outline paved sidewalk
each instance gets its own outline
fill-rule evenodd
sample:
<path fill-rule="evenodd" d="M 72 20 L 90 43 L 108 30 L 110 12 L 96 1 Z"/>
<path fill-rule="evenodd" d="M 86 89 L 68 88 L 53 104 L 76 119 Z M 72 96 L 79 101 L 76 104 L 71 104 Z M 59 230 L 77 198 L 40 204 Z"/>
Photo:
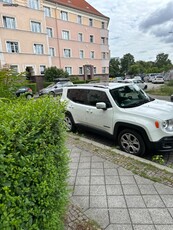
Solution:
<path fill-rule="evenodd" d="M 90 150 L 89 143 L 85 144 L 85 148 L 71 142 L 69 140 L 67 145 L 70 151 L 71 162 L 70 165 L 70 171 L 69 184 L 71 191 L 71 200 L 73 204 L 78 206 L 82 211 L 83 215 L 97 222 L 102 229 L 111 230 L 173 230 L 173 187 L 161 184 L 134 174 L 130 171 L 124 168 L 119 164 L 114 163 L 105 157 L 101 157 Z M 75 229 L 70 227 L 67 229 Z"/>

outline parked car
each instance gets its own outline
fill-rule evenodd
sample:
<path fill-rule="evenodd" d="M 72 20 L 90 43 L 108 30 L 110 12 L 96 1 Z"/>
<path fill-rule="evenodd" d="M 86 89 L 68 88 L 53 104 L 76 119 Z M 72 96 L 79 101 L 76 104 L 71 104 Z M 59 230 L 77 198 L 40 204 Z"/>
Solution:
<path fill-rule="evenodd" d="M 137 85 L 142 89 L 147 89 L 147 84 L 141 80 L 131 79 L 127 79 L 121 82 L 128 83 L 132 83 Z"/>
<path fill-rule="evenodd" d="M 65 86 L 73 85 L 73 83 L 71 81 L 67 80 L 62 80 L 60 81 L 56 82 L 58 83 L 54 83 L 45 88 L 41 89 L 39 92 L 39 96 L 47 94 L 50 95 L 54 96 L 62 94 L 63 88 Z"/>
<path fill-rule="evenodd" d="M 23 95 L 28 99 L 32 98 L 33 97 L 33 93 L 32 89 L 26 86 L 22 86 L 24 87 L 20 87 L 16 92 L 16 96 L 19 97 L 22 95 Z"/>
<path fill-rule="evenodd" d="M 171 102 L 173 102 L 173 93 L 170 98 Z"/>
<path fill-rule="evenodd" d="M 157 83 L 162 83 L 163 84 L 164 83 L 164 79 L 162 75 L 156 75 L 158 76 L 154 76 L 152 80 L 152 83 L 156 84 Z"/>
<path fill-rule="evenodd" d="M 135 155 L 143 155 L 146 151 L 159 152 L 169 152 L 173 151 L 173 103 L 151 98 L 141 89 L 136 84 L 116 83 L 107 83 L 105 84 L 101 83 L 91 85 L 87 84 L 64 87 L 61 99 L 61 101 L 66 101 L 67 105 L 66 110 L 65 119 L 68 131 L 75 131 L 78 126 L 82 126 L 88 129 L 103 133 L 106 135 L 111 136 L 123 151 Z"/>
<path fill-rule="evenodd" d="M 142 78 L 139 76 L 135 76 L 133 79 L 142 81 Z"/>

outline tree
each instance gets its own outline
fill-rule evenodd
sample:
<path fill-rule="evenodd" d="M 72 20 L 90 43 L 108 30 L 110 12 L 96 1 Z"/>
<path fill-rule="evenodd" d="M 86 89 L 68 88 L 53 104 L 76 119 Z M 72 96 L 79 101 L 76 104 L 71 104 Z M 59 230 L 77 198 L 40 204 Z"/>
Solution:
<path fill-rule="evenodd" d="M 27 82 L 24 76 L 25 76 L 25 73 L 22 73 L 18 74 L 13 72 L 12 70 L 8 69 L 3 69 L 1 70 L 0 71 L 0 98 L 12 98 L 16 97 L 15 92 L 19 87 L 25 85 Z"/>
<path fill-rule="evenodd" d="M 115 58 L 111 58 L 109 65 L 109 71 L 110 77 L 116 77 L 120 75 L 120 64 L 119 60 Z"/>
<path fill-rule="evenodd" d="M 44 74 L 45 80 L 49 82 L 53 82 L 56 78 L 65 78 L 69 77 L 69 74 L 67 72 L 60 68 L 59 70 L 56 66 L 52 66 L 54 67 L 49 67 L 45 69 L 45 73 Z"/>
<path fill-rule="evenodd" d="M 121 60 L 120 59 L 122 73 L 127 74 L 129 74 L 129 70 L 131 65 L 135 64 L 134 56 L 129 53 L 127 54 L 125 54 Z"/>
<path fill-rule="evenodd" d="M 157 66 L 160 70 L 160 72 L 165 71 L 166 71 L 171 68 L 172 64 L 170 59 L 168 59 L 169 54 L 168 56 L 168 54 L 161 53 L 157 55 L 156 58 L 156 62 L 155 60 L 156 68 Z"/>

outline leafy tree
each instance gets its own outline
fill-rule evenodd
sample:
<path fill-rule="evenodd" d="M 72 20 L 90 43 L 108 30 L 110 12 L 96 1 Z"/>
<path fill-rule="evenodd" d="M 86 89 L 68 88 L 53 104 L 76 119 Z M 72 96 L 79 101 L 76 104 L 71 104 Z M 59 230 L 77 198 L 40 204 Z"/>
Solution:
<path fill-rule="evenodd" d="M 69 74 L 67 72 L 60 68 L 59 70 L 56 66 L 52 66 L 54 67 L 49 67 L 45 69 L 45 74 L 44 72 L 45 80 L 49 82 L 53 82 L 56 78 L 65 78 L 69 77 Z"/>
<path fill-rule="evenodd" d="M 26 80 L 24 77 L 24 73 L 22 73 L 18 74 L 13 72 L 12 70 L 8 69 L 3 69 L 1 70 L 0 71 L 0 98 L 11 98 L 15 97 L 15 92 L 20 86 L 25 85 L 27 81 Z"/>
<path fill-rule="evenodd" d="M 115 58 L 111 58 L 109 65 L 109 73 L 111 77 L 116 77 L 120 75 L 120 64 L 119 60 Z"/>
<path fill-rule="evenodd" d="M 134 56 L 129 53 L 127 55 L 126 53 L 123 57 L 123 59 L 122 57 L 120 61 L 121 65 L 121 69 L 122 73 L 127 74 L 129 74 L 129 70 L 131 65 L 135 64 Z"/>
<path fill-rule="evenodd" d="M 167 71 L 171 68 L 172 64 L 170 59 L 168 59 L 169 54 L 168 56 L 168 54 L 161 53 L 157 55 L 156 58 L 155 65 L 156 63 L 156 65 L 160 70 L 159 72 Z"/>

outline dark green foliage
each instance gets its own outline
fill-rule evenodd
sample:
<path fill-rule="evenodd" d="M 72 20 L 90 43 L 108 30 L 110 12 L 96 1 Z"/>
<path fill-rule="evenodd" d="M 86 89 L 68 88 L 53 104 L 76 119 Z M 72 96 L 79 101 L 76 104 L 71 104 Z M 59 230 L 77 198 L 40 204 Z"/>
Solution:
<path fill-rule="evenodd" d="M 9 230 L 63 230 L 63 219 L 68 199 L 67 183 L 68 165 L 68 153 L 65 144 L 64 111 L 64 107 L 58 99 L 46 97 L 40 99 L 27 101 L 24 99 L 14 100 L 13 103 L 0 101 L 0 190 L 0 229 Z"/>
<path fill-rule="evenodd" d="M 45 76 L 45 81 L 49 82 L 53 82 L 56 78 L 65 78 L 69 77 L 69 74 L 62 69 L 59 69 L 55 66 L 51 67 L 49 67 L 45 69 L 44 78 Z"/>
<path fill-rule="evenodd" d="M 16 97 L 15 93 L 18 88 L 22 86 L 27 85 L 27 83 L 28 83 L 23 75 L 23 73 L 19 74 L 14 73 L 12 70 L 6 69 L 2 69 L 4 70 L 0 70 L 0 98 L 12 98 Z"/>

